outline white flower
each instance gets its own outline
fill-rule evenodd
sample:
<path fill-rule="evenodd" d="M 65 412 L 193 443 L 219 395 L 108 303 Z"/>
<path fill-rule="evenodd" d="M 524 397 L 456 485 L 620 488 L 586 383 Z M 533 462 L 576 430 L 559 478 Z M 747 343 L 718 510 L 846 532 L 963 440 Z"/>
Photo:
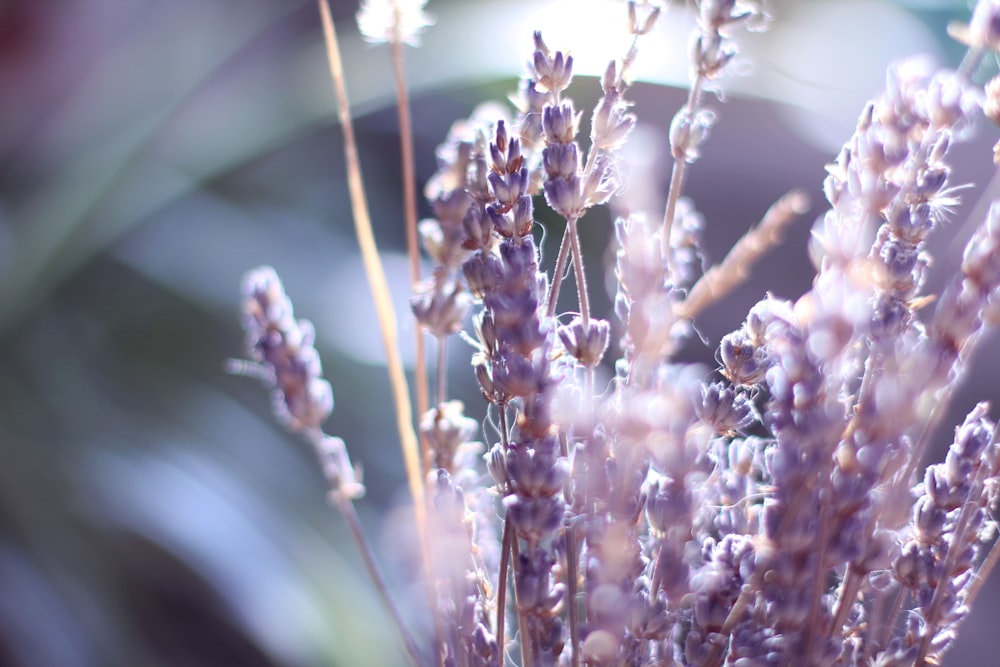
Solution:
<path fill-rule="evenodd" d="M 400 42 L 415 46 L 419 45 L 419 36 L 422 31 L 433 23 L 432 18 L 423 11 L 427 0 L 363 0 L 357 16 L 357 20 L 360 32 L 366 40 L 373 43 Z"/>

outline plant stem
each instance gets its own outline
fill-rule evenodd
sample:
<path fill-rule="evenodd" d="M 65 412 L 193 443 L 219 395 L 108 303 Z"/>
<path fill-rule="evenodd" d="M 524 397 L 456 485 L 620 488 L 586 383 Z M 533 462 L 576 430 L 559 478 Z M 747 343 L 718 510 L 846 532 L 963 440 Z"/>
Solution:
<path fill-rule="evenodd" d="M 412 120 L 408 92 L 405 80 L 403 45 L 400 40 L 394 39 L 390 41 L 391 59 L 396 90 L 398 123 L 400 131 L 400 146 L 402 169 L 404 215 L 412 288 L 420 281 L 420 257 L 417 236 L 417 212 L 415 162 L 413 142 Z M 417 404 L 417 414 L 422 416 L 429 408 L 429 397 L 425 339 L 421 329 L 418 325 L 414 328 L 415 342 L 415 389 Z M 428 460 L 427 445 L 421 438 L 420 443 L 422 465 Z M 397 5 L 394 10 L 396 23 L 399 23 L 399 9 Z M 428 471 L 422 469 L 423 475 Z"/>
<path fill-rule="evenodd" d="M 852 564 L 848 569 L 841 587 L 833 622 L 831 627 L 833 632 L 838 632 L 846 620 L 847 615 L 860 587 L 861 581 L 861 577 Z"/>
<path fill-rule="evenodd" d="M 422 663 L 419 650 L 412 634 L 406 625 L 401 612 L 390 594 L 388 585 L 375 559 L 374 553 L 362 529 L 361 524 L 353 503 L 345 497 L 334 496 L 336 500 L 336 505 L 349 527 L 371 578 L 375 586 L 394 621 L 413 664 L 419 667 Z"/>
<path fill-rule="evenodd" d="M 377 313 L 387 359 L 387 366 L 394 403 L 398 431 L 415 515 L 423 565 L 426 581 L 431 582 L 426 525 L 425 495 L 418 440 L 412 422 L 412 410 L 406 378 L 398 347 L 395 314 L 386 277 L 375 241 L 365 192 L 336 31 L 327 0 L 317 0 L 320 13 L 330 72 L 338 105 L 338 115 L 344 134 L 344 146 L 348 183 L 355 229 L 368 281 Z M 433 604 L 432 593 L 428 589 L 431 605 L 430 609 L 437 625 L 437 612 Z"/>
<path fill-rule="evenodd" d="M 939 610 L 946 597 L 945 591 L 952 579 L 956 561 L 968 542 L 964 534 L 970 517 L 977 508 L 976 503 L 968 502 L 961 508 L 944 563 L 943 575 L 938 582 L 926 611 L 923 615 L 927 626 L 918 647 L 918 653 L 914 663 L 914 667 L 923 667 L 928 663 L 927 653 L 930 647 L 930 643 L 939 624 Z M 982 466 L 977 476 L 973 479 L 972 490 L 969 497 L 974 498 L 982 489 L 982 478 L 986 471 L 986 466 Z"/>
<path fill-rule="evenodd" d="M 572 259 L 577 287 L 579 305 L 582 322 L 585 328 L 589 326 L 590 316 L 590 309 L 584 265 L 578 231 L 577 218 L 570 218 L 567 223 L 567 231 L 571 246 Z"/>
<path fill-rule="evenodd" d="M 667 201 L 662 227 L 662 235 L 661 240 L 664 258 L 669 261 L 670 255 L 670 238 L 672 225 L 675 215 L 677 202 L 683 189 L 687 166 L 687 162 L 676 154 L 673 157 L 673 163 Z M 692 117 L 700 102 L 704 80 L 700 73 L 696 78 L 689 92 L 686 107 L 687 114 Z"/>
<path fill-rule="evenodd" d="M 438 406 L 442 405 L 445 401 L 446 397 L 447 365 L 447 337 L 441 335 L 438 339 L 437 363 L 436 401 Z"/>
<path fill-rule="evenodd" d="M 547 297 L 546 312 L 546 317 L 553 317 L 555 313 L 556 308 L 561 285 L 563 281 L 571 246 L 569 225 L 567 225 L 561 241 L 556 263 L 552 273 L 552 280 Z"/>
<path fill-rule="evenodd" d="M 532 637 L 530 635 L 526 614 L 522 611 L 517 592 L 518 564 L 520 549 L 519 541 L 512 528 L 512 534 L 510 544 L 511 557 L 514 563 L 513 567 L 515 582 L 514 588 L 515 598 L 515 604 L 517 612 L 519 628 L 519 640 L 522 663 L 522 667 L 533 667 Z"/>
<path fill-rule="evenodd" d="M 500 555 L 498 582 L 496 623 L 498 645 L 500 652 L 500 664 L 505 665 L 505 636 L 506 604 L 512 533 L 512 529 L 509 519 L 505 518 L 503 523 L 502 540 Z"/>
<path fill-rule="evenodd" d="M 566 569 L 568 612 L 570 635 L 571 667 L 580 667 L 580 657 L 579 624 L 577 602 L 578 557 L 575 530 L 575 525 L 571 522 L 566 528 Z"/>

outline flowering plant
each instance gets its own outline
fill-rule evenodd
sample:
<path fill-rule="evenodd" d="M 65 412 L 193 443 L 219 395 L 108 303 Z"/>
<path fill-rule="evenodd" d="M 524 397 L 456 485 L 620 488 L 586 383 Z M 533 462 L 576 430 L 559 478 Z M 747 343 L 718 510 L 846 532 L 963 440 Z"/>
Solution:
<path fill-rule="evenodd" d="M 1000 45 L 1000 2 L 984 0 L 953 34 L 969 48 L 958 71 L 930 71 L 922 61 L 906 61 L 889 70 L 886 90 L 864 108 L 854 134 L 829 167 L 824 186 L 828 207 L 814 225 L 810 255 L 817 272 L 811 289 L 794 302 L 766 296 L 718 346 L 719 373 L 673 361 L 700 311 L 734 286 L 807 204 L 798 190 L 785 195 L 718 265 L 705 268 L 701 217 L 681 191 L 716 118 L 704 98 L 738 55 L 736 32 L 764 27 L 767 17 L 759 1 L 703 0 L 697 4 L 689 96 L 670 124 L 671 179 L 662 221 L 623 208 L 616 198 L 623 184 L 619 152 L 636 123 L 627 98 L 639 47 L 664 12 L 655 2 L 626 1 L 630 48 L 604 70 L 585 149 L 579 138 L 582 116 L 568 95 L 574 57 L 549 47 L 539 33 L 511 110 L 489 104 L 456 125 L 438 151 L 439 170 L 424 190 L 435 216 L 417 223 L 401 48 L 430 23 L 419 2 L 365 2 L 358 18 L 365 35 L 393 45 L 399 89 L 414 316 L 420 325 L 415 383 L 419 420 L 413 425 L 408 389 L 396 349 L 394 320 L 365 204 L 333 22 L 319 0 L 346 141 L 355 225 L 383 327 L 400 433 L 417 523 L 431 624 L 417 635 L 396 605 L 367 545 L 352 504 L 365 490 L 344 443 L 321 429 L 333 406 L 331 385 L 323 378 L 310 323 L 296 319 L 275 271 L 261 267 L 244 279 L 244 323 L 254 370 L 271 386 L 277 418 L 315 446 L 336 505 L 350 525 L 415 665 L 735 665 L 937 665 L 999 556 L 993 516 L 1000 494 L 1000 443 L 987 404 L 976 405 L 957 429 L 945 461 L 920 469 L 924 455 L 984 328 L 996 321 L 1000 279 L 1000 204 L 994 206 L 967 245 L 961 266 L 923 319 L 918 311 L 936 299 L 924 292 L 928 235 L 943 224 L 956 200 L 947 153 L 979 113 L 1000 121 L 1000 80 L 975 84 L 980 60 Z M 614 324 L 592 313 L 578 228 L 587 211 L 601 205 L 615 211 Z M 490 412 L 484 445 L 473 441 L 479 426 L 447 392 L 446 345 L 457 334 L 473 345 L 472 369 Z M 567 222 L 553 270 L 542 270 L 533 209 L 543 202 Z M 571 265 L 577 290 L 573 311 L 558 312 L 560 288 Z M 619 352 L 609 389 L 598 391 L 598 370 L 611 349 Z M 436 339 L 438 370 L 430 382 L 422 336 Z M 420 277 L 417 238 L 435 266 L 430 276 Z"/>

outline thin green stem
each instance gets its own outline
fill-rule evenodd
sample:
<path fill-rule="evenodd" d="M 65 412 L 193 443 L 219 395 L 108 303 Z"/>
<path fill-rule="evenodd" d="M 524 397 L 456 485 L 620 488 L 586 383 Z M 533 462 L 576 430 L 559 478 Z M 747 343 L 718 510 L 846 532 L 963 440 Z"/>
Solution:
<path fill-rule="evenodd" d="M 413 636 L 406 624 L 400 610 L 391 596 L 387 582 L 375 558 L 373 550 L 364 533 L 353 503 L 347 498 L 334 496 L 336 500 L 335 504 L 346 522 L 350 530 L 374 585 L 395 623 L 400 634 L 406 650 L 411 659 L 412 663 L 418 667 L 423 664 L 420 658 L 420 652 Z"/>

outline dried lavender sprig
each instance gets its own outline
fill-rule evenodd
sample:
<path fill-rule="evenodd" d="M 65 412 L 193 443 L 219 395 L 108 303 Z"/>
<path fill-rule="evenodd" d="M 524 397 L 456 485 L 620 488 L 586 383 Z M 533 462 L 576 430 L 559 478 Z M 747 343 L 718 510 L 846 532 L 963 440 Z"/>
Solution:
<path fill-rule="evenodd" d="M 242 290 L 244 296 L 242 324 L 247 338 L 247 347 L 253 361 L 260 366 L 258 374 L 271 389 L 273 410 L 278 421 L 294 432 L 317 431 L 333 410 L 333 394 L 331 386 L 322 376 L 322 369 L 318 354 L 313 346 L 315 333 L 312 323 L 307 320 L 295 320 L 292 303 L 285 293 L 279 277 L 273 268 L 265 266 L 249 272 L 243 277 Z"/>
<path fill-rule="evenodd" d="M 916 602 L 915 613 L 907 624 L 906 635 L 886 651 L 897 660 L 904 659 L 920 666 L 931 660 L 935 665 L 954 637 L 954 629 L 969 610 L 965 603 L 979 546 L 979 532 L 986 519 L 987 483 L 997 473 L 1000 449 L 994 441 L 995 426 L 987 417 L 988 406 L 981 403 L 970 412 L 962 426 L 956 429 L 955 439 L 944 463 L 928 467 L 923 483 L 916 487 L 918 498 L 914 507 L 911 537 L 893 564 L 894 574 L 901 583 L 912 591 Z"/>
<path fill-rule="evenodd" d="M 551 323 L 542 311 L 547 285 L 543 274 L 538 273 L 538 254 L 530 233 L 534 222 L 528 175 L 518 138 L 508 136 L 505 122 L 498 122 L 489 149 L 489 170 L 487 180 L 492 199 L 484 211 L 494 230 L 487 241 L 462 267 L 472 292 L 483 300 L 484 310 L 476 326 L 483 352 L 475 369 L 485 397 L 498 405 L 501 422 L 501 442 L 490 451 L 490 470 L 504 496 L 505 520 L 515 534 L 509 538 L 514 568 L 514 587 L 521 628 L 522 656 L 526 664 L 554 664 L 561 646 L 562 630 L 558 612 L 562 596 L 562 587 L 553 584 L 551 538 L 562 522 L 563 506 L 560 497 L 563 474 L 559 445 L 551 415 L 551 396 L 555 381 L 549 367 L 553 333 Z M 506 407 L 515 406 L 519 412 L 515 431 L 507 432 Z M 491 235 L 501 238 L 495 255 Z"/>
<path fill-rule="evenodd" d="M 941 295 L 928 331 L 928 358 L 937 362 L 919 370 L 929 376 L 923 397 L 936 397 L 936 407 L 945 404 L 965 370 L 967 362 L 980 339 L 993 310 L 997 293 L 1000 287 L 1000 202 L 995 202 L 991 207 L 986 219 L 966 246 L 960 276 L 956 277 Z M 943 408 L 935 407 L 924 428 L 902 480 L 906 482 L 926 449 L 929 434 Z M 944 388 L 943 396 L 933 394 L 936 388 Z"/>
<path fill-rule="evenodd" d="M 792 190 L 784 195 L 770 207 L 758 225 L 741 237 L 721 262 L 707 270 L 688 292 L 683 301 L 676 305 L 677 316 L 683 318 L 693 318 L 706 307 L 719 299 L 747 278 L 751 267 L 764 252 L 780 242 L 782 232 L 791 221 L 808 210 L 809 199 L 803 190 Z"/>
<path fill-rule="evenodd" d="M 276 419 L 291 431 L 303 434 L 313 447 L 330 487 L 330 499 L 347 523 L 374 585 L 395 623 L 411 660 L 416 667 L 423 664 L 420 650 L 389 590 L 389 586 L 376 561 L 373 550 L 362 529 L 353 502 L 364 494 L 359 472 L 351 463 L 343 440 L 323 434 L 321 425 L 333 410 L 333 395 L 331 386 L 322 376 L 321 362 L 313 345 L 314 329 L 309 320 L 295 320 L 292 305 L 274 268 L 264 266 L 249 272 L 243 278 L 243 327 L 246 333 L 248 353 L 261 370 L 257 373 L 271 389 Z"/>
<path fill-rule="evenodd" d="M 578 145 L 575 140 L 579 116 L 574 114 L 571 104 L 560 105 L 558 91 L 550 96 L 548 105 L 536 97 L 535 105 L 540 108 L 542 120 L 540 128 L 546 147 L 542 152 L 545 174 L 545 195 L 550 206 L 566 219 L 567 223 L 558 254 L 548 297 L 548 314 L 554 315 L 566 262 L 572 257 L 582 323 L 585 328 L 590 326 L 590 307 L 577 228 L 579 220 L 588 208 L 606 201 L 618 186 L 610 158 L 622 145 L 635 124 L 635 116 L 628 111 L 629 104 L 623 97 L 628 84 L 628 72 L 636 57 L 638 38 L 651 30 L 661 11 L 660 4 L 630 0 L 627 4 L 629 15 L 628 27 L 632 38 L 630 47 L 620 63 L 610 62 L 601 80 L 602 96 L 595 106 L 591 120 L 590 145 L 584 165 L 580 166 Z M 549 53 L 540 36 L 536 35 L 536 62 L 545 68 Z M 558 52 L 551 58 L 558 59 L 562 54 Z M 571 72 L 567 71 L 566 86 Z M 572 63 L 571 56 L 565 62 Z"/>
<path fill-rule="evenodd" d="M 487 598 L 493 584 L 486 565 L 495 565 L 490 557 L 492 532 L 485 493 L 473 468 L 472 454 L 481 451 L 479 443 L 469 443 L 478 426 L 465 416 L 461 401 L 446 402 L 446 346 L 448 337 L 461 327 L 472 300 L 458 270 L 473 248 L 491 245 L 491 234 L 483 235 L 484 203 L 469 194 L 476 191 L 479 170 L 473 167 L 483 161 L 482 145 L 479 139 L 486 120 L 496 118 L 494 107 L 484 105 L 468 120 L 454 123 L 445 142 L 438 149 L 439 169 L 425 190 L 436 217 L 422 221 L 419 228 L 427 251 L 436 264 L 431 278 L 419 286 L 410 304 L 419 324 L 438 339 L 437 406 L 422 415 L 420 430 L 429 453 L 430 484 L 435 491 L 429 516 L 438 537 L 432 546 L 434 562 L 450 563 L 435 582 L 446 628 L 447 660 L 486 666 L 498 663 L 504 640 L 503 612 L 498 612 L 495 638 L 486 612 L 491 603 Z M 503 610 L 506 587 L 501 583 L 497 606 Z"/>
<path fill-rule="evenodd" d="M 860 387 L 855 386 L 849 357 L 838 364 L 848 372 L 842 376 L 844 396 L 857 392 L 850 423 L 839 451 L 831 495 L 835 502 L 825 508 L 838 538 L 834 545 L 834 563 L 845 557 L 849 564 L 833 621 L 834 631 L 847 619 L 862 578 L 878 565 L 875 530 L 887 527 L 876 505 L 891 497 L 874 492 L 899 469 L 900 452 L 905 457 L 910 448 L 901 446 L 912 424 L 919 423 L 911 409 L 921 383 L 902 383 L 890 369 L 906 361 L 913 349 L 899 343 L 902 338 L 917 340 L 923 335 L 915 315 L 927 257 L 924 247 L 927 234 L 939 223 L 953 200 L 947 182 L 948 167 L 942 162 L 951 134 L 965 122 L 971 109 L 968 94 L 945 85 L 947 74 L 932 79 L 918 62 L 911 61 L 890 70 L 887 92 L 867 107 L 850 142 L 844 147 L 824 186 L 832 208 L 816 225 L 814 258 L 821 275 L 812 291 L 823 299 L 841 301 L 845 306 L 863 297 L 873 304 L 866 321 L 858 317 L 867 310 L 856 304 L 854 320 L 841 323 L 842 336 L 867 341 L 869 351 Z M 880 227 L 866 259 L 861 254 L 876 225 Z M 907 413 L 892 419 L 892 405 Z"/>
<path fill-rule="evenodd" d="M 671 154 L 674 160 L 662 226 L 664 230 L 661 236 L 664 255 L 669 256 L 670 229 L 674 221 L 677 202 L 682 193 L 687 166 L 698 159 L 701 145 L 714 123 L 714 114 L 701 106 L 705 83 L 721 75 L 739 51 L 728 33 L 735 27 L 763 17 L 758 6 L 734 0 L 702 0 L 698 6 L 698 29 L 694 34 L 692 57 L 693 79 L 686 104 L 674 117 L 670 127 Z"/>

